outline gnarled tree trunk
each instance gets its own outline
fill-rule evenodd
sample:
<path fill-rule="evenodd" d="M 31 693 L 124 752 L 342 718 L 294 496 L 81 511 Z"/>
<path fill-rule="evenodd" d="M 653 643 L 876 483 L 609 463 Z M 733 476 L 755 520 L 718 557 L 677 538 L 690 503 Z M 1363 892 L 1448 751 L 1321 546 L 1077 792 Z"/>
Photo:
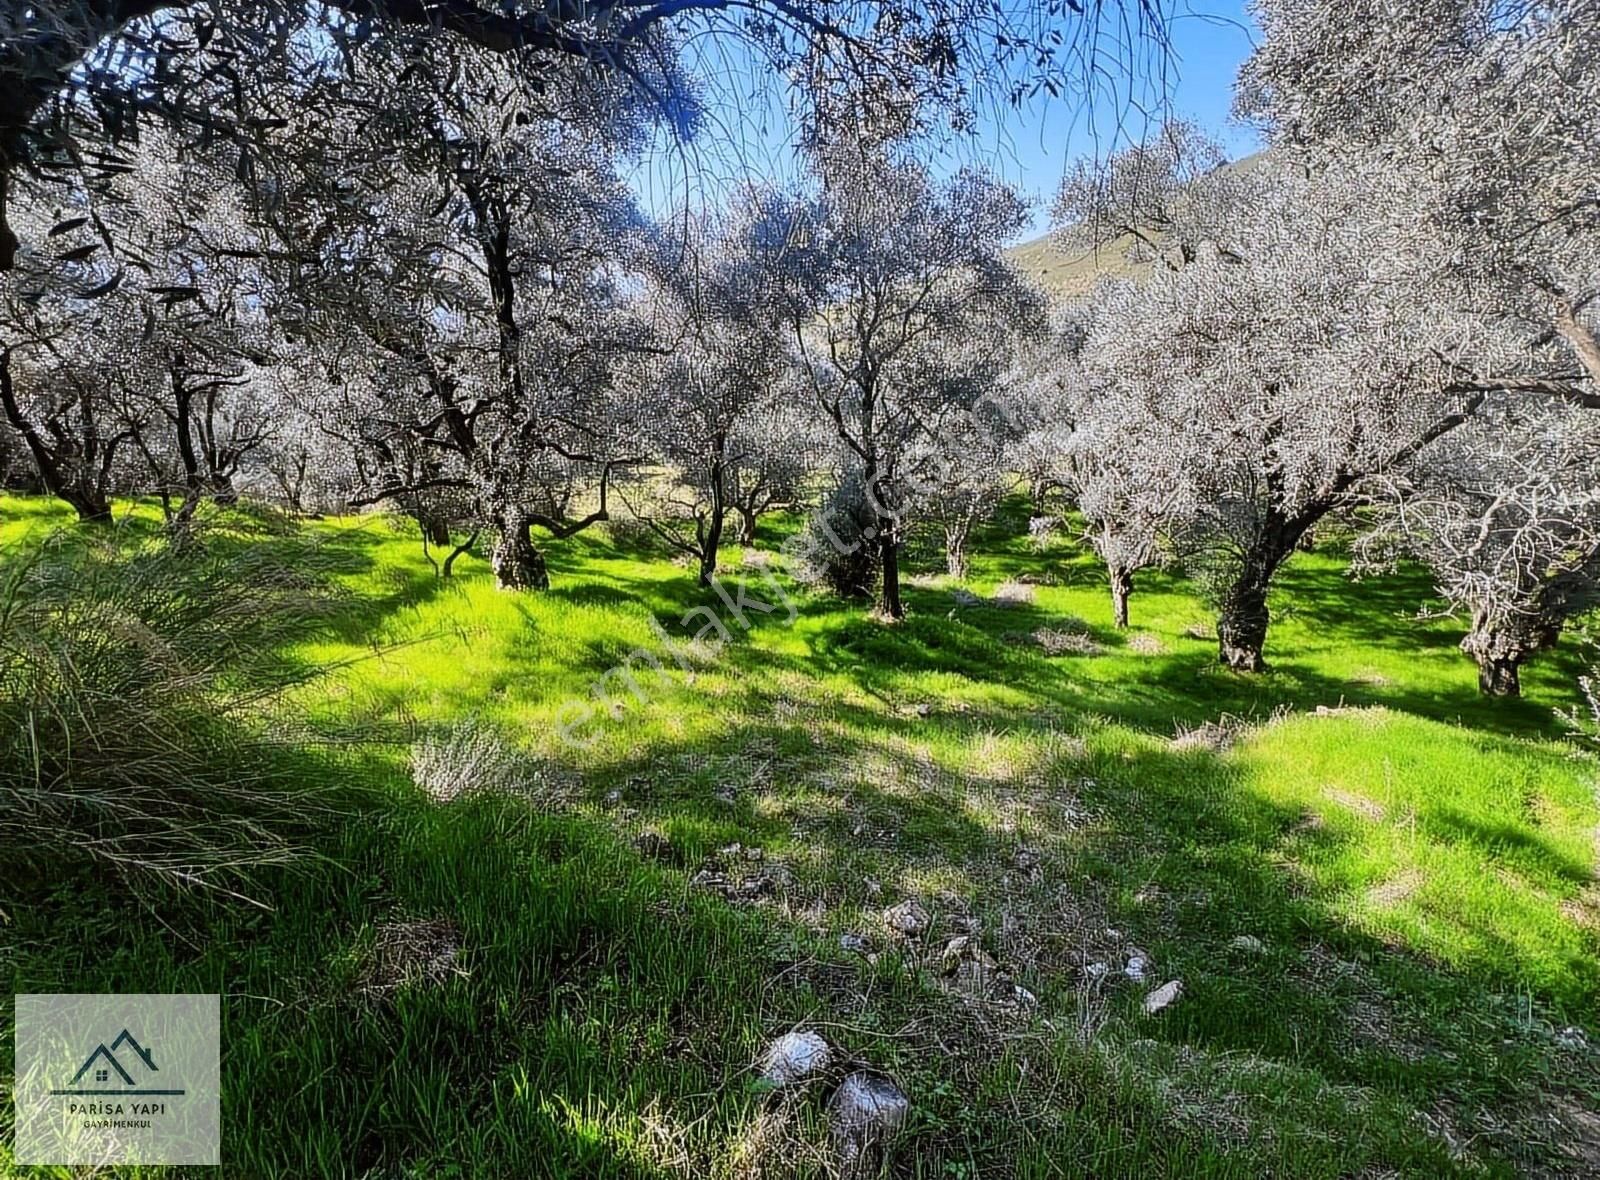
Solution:
<path fill-rule="evenodd" d="M 549 590 L 549 578 L 543 553 L 534 545 L 531 534 L 532 523 L 527 517 L 513 513 L 500 516 L 495 544 L 491 554 L 491 564 L 500 588 L 516 590 Z"/>
<path fill-rule="evenodd" d="M 905 617 L 900 591 L 898 559 L 898 547 L 893 522 L 879 519 L 879 548 L 882 566 L 882 583 L 881 606 L 883 613 L 890 618 L 899 619 Z"/>
<path fill-rule="evenodd" d="M 1520 696 L 1520 668 L 1527 658 L 1554 645 L 1559 638 L 1560 624 L 1540 621 L 1536 618 L 1506 620 L 1490 618 L 1484 611 L 1474 612 L 1472 629 L 1459 645 L 1477 666 L 1480 691 L 1486 695 L 1498 697 Z"/>
<path fill-rule="evenodd" d="M 962 520 L 945 526 L 945 551 L 947 571 L 951 577 L 958 579 L 966 578 L 969 566 L 967 544 L 971 524 L 970 520 Z"/>
<path fill-rule="evenodd" d="M 739 542 L 741 546 L 754 547 L 756 540 L 756 533 L 758 516 L 755 510 L 743 505 L 738 505 L 741 524 L 740 523 Z"/>
<path fill-rule="evenodd" d="M 1269 613 L 1266 600 L 1270 575 L 1270 570 L 1258 568 L 1243 575 L 1230 587 L 1221 603 L 1217 626 L 1220 662 L 1235 671 L 1257 672 L 1265 668 L 1264 645 L 1269 625 Z"/>

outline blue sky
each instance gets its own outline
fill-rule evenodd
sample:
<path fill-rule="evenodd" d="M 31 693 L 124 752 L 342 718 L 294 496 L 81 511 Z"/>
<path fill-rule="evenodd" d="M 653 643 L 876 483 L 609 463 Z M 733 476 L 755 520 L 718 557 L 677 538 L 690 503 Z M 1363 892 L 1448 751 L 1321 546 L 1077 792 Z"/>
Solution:
<path fill-rule="evenodd" d="M 1171 29 L 1172 55 L 1166 80 L 1151 80 L 1152 102 L 1131 104 L 1118 95 L 1091 114 L 1070 98 L 987 122 L 980 133 L 995 146 L 984 162 L 1038 203 L 1030 237 L 1046 231 L 1050 201 L 1068 163 L 1073 159 L 1105 152 L 1120 138 L 1136 140 L 1160 124 L 1165 113 L 1197 123 L 1222 143 L 1231 159 L 1248 154 L 1260 147 L 1254 131 L 1231 120 L 1232 91 L 1237 70 L 1251 51 L 1258 33 L 1241 0 L 1205 0 L 1204 5 L 1177 17 Z"/>
<path fill-rule="evenodd" d="M 1163 75 L 1135 78 L 1131 90 L 1122 77 L 1097 88 L 1096 92 L 1040 101 L 1019 110 L 1006 105 L 981 111 L 972 134 L 949 143 L 940 166 L 948 170 L 973 161 L 987 166 L 1036 202 L 1033 224 L 1022 236 L 1033 237 L 1047 229 L 1050 198 L 1071 159 L 1103 153 L 1156 127 L 1167 114 L 1195 122 L 1221 141 L 1232 158 L 1248 154 L 1258 146 L 1253 132 L 1230 121 L 1233 81 L 1257 34 L 1242 0 L 1194 0 L 1194 7 L 1182 4 L 1170 27 L 1171 52 Z M 783 183 L 796 175 L 792 125 L 773 80 L 750 69 L 748 59 L 728 57 L 727 38 L 708 37 L 687 47 L 692 72 L 712 79 L 705 112 L 710 126 L 691 143 L 664 142 L 632 176 L 644 206 L 660 214 L 688 198 L 692 205 L 714 204 L 733 185 L 757 176 Z"/>

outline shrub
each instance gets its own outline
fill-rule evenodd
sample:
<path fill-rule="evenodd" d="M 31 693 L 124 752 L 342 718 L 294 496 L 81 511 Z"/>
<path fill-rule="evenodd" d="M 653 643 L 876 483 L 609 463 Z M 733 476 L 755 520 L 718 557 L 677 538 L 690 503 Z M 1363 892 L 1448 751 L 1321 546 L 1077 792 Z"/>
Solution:
<path fill-rule="evenodd" d="M 524 787 L 527 775 L 523 757 L 492 728 L 474 717 L 467 717 L 444 732 L 424 736 L 411 746 L 410 767 L 413 780 L 435 801 L 447 802 L 481 791 L 507 791 Z"/>
<path fill-rule="evenodd" d="M 872 597 L 878 570 L 878 549 L 865 533 L 876 525 L 876 516 L 868 502 L 864 481 L 860 472 L 850 471 L 825 495 L 819 507 L 788 546 L 791 572 L 798 581 L 813 587 L 824 587 L 842 598 L 863 599 Z"/>
<path fill-rule="evenodd" d="M 249 867 L 286 861 L 293 855 L 292 835 L 321 804 L 267 724 L 270 703 L 305 674 L 283 657 L 284 644 L 319 625 L 329 599 L 308 546 L 286 557 L 288 542 L 242 543 L 236 535 L 177 550 L 153 540 L 137 541 L 123 530 L 101 540 L 60 533 L 9 565 L 0 584 L 0 839 L 8 869 L 37 877 L 66 865 L 87 865 L 130 882 L 210 886 L 235 893 Z"/>

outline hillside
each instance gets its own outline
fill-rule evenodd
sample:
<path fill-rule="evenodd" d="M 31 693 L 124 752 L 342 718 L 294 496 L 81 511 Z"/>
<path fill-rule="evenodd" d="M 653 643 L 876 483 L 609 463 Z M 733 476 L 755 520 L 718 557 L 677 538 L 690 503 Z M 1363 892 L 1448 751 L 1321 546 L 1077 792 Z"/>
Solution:
<path fill-rule="evenodd" d="M 1133 262 L 1127 255 L 1134 239 L 1125 237 L 1098 250 L 1067 251 L 1060 246 L 1053 234 L 1048 233 L 1006 249 L 1004 254 L 1025 276 L 1037 283 L 1056 299 L 1071 300 L 1086 296 L 1097 280 L 1108 275 L 1139 275 L 1150 264 Z"/>
<path fill-rule="evenodd" d="M 900 626 L 770 576 L 778 535 L 765 531 L 761 553 L 730 551 L 725 580 L 770 603 L 781 586 L 795 610 L 755 616 L 724 648 L 661 648 L 661 632 L 715 600 L 681 566 L 590 533 L 552 548 L 550 593 L 503 594 L 475 556 L 448 582 L 433 576 L 410 529 L 373 517 L 298 525 L 236 513 L 213 521 L 210 552 L 314 554 L 340 589 L 320 636 L 284 648 L 290 666 L 324 670 L 291 692 L 292 711 L 312 724 L 288 756 L 309 798 L 339 801 L 306 810 L 306 856 L 251 878 L 264 910 L 198 894 L 164 898 L 159 915 L 86 868 L 7 884 L 3 949 L 13 991 L 222 991 L 227 1165 L 239 1176 L 801 1177 L 826 1175 L 824 1102 L 840 1074 L 776 1093 L 757 1079 L 764 1046 L 790 1029 L 818 1030 L 845 1063 L 887 1073 L 910 1096 L 911 1114 L 892 1148 L 894 1175 L 935 1177 L 1578 1176 L 1600 1146 L 1575 1097 L 1600 1090 L 1594 763 L 1564 738 L 1552 714 L 1578 669 L 1567 651 L 1529 668 L 1526 701 L 1483 701 L 1451 620 L 1414 616 L 1428 583 L 1413 572 L 1351 584 L 1336 553 L 1299 554 L 1274 592 L 1273 673 L 1244 679 L 1217 668 L 1206 608 L 1181 578 L 1141 574 L 1131 633 L 1110 628 L 1101 568 L 1071 541 L 1031 548 L 1020 503 L 977 541 L 971 581 L 916 575 Z M 67 514 L 46 500 L 5 499 L 0 553 L 17 562 Z M 600 683 L 617 702 L 586 720 L 580 749 L 560 739 L 566 710 Z M 156 513 L 141 507 L 121 544 L 156 534 Z M 608 675 L 631 659 L 645 700 Z"/>

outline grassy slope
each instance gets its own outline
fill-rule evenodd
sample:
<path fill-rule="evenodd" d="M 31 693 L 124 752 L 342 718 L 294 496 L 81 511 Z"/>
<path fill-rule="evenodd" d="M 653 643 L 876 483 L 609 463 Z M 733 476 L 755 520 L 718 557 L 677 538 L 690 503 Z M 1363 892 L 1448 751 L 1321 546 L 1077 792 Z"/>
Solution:
<path fill-rule="evenodd" d="M 903 1175 L 1327 1176 L 1571 1170 L 1600 1080 L 1593 1052 L 1556 1042 L 1568 1022 L 1599 1034 L 1594 766 L 1561 741 L 1551 710 L 1568 699 L 1575 657 L 1564 653 L 1529 670 L 1524 702 L 1481 702 L 1450 622 L 1413 619 L 1426 587 L 1413 574 L 1352 586 L 1335 556 L 1298 555 L 1275 596 L 1270 675 L 1245 679 L 1215 669 L 1212 643 L 1185 634 L 1208 615 L 1181 580 L 1147 575 L 1133 601 L 1136 644 L 1113 632 L 1095 564 L 1070 546 L 1037 556 L 1003 526 L 980 544 L 972 588 L 1045 570 L 1032 605 L 962 607 L 937 583 L 910 589 L 908 623 L 888 629 L 833 601 L 799 598 L 795 625 L 770 615 L 696 672 L 589 730 L 598 740 L 579 754 L 555 740 L 556 711 L 624 657 L 709 598 L 682 568 L 584 536 L 553 551 L 550 595 L 501 595 L 475 560 L 450 584 L 435 582 L 411 537 L 372 519 L 315 524 L 351 595 L 335 636 L 294 653 L 309 664 L 340 663 L 298 702 L 311 715 L 391 740 L 309 759 L 308 769 L 366 792 L 301 870 L 263 881 L 273 912 L 219 910 L 193 898 L 151 915 L 100 882 L 69 875 L 11 907 L 0 953 L 17 990 L 214 990 L 224 992 L 225 1155 L 236 1175 L 796 1175 L 808 1170 L 816 1110 L 803 1104 L 784 1122 L 749 1084 L 748 1064 L 766 1037 L 803 1021 L 901 1079 L 916 1101 L 915 1122 L 894 1161 Z M 503 727 L 549 772 L 534 800 L 482 798 L 437 807 L 408 784 L 404 743 L 470 713 Z M 944 935 L 967 929 L 1040 1003 L 1027 1013 L 954 995 L 881 929 L 879 910 L 910 895 L 926 902 Z M 356 988 L 379 925 L 395 918 L 448 918 L 462 930 L 464 977 L 374 1002 Z M 688 881 L 736 840 L 789 867 L 794 883 L 758 905 L 731 905 Z M 1139 1015 L 1140 990 L 1084 984 L 1085 962 L 1120 963 L 1135 945 L 1186 987 L 1183 1000 L 1154 1019 Z M 1282 705 L 1296 709 L 1221 752 L 1173 747 L 1172 733 L 1226 713 L 1266 721 Z M 1088 621 L 1105 654 L 1047 657 L 1016 638 L 1069 615 Z M 0 505 L 0 545 L 64 520 L 52 506 L 9 498 Z M 671 838 L 676 864 L 647 860 L 630 843 L 646 827 Z M 839 948 L 846 930 L 870 936 L 877 962 Z M 1229 953 L 1237 934 L 1263 939 L 1263 955 Z M 1374 707 L 1316 717 L 1310 709 L 1342 703 Z"/>

